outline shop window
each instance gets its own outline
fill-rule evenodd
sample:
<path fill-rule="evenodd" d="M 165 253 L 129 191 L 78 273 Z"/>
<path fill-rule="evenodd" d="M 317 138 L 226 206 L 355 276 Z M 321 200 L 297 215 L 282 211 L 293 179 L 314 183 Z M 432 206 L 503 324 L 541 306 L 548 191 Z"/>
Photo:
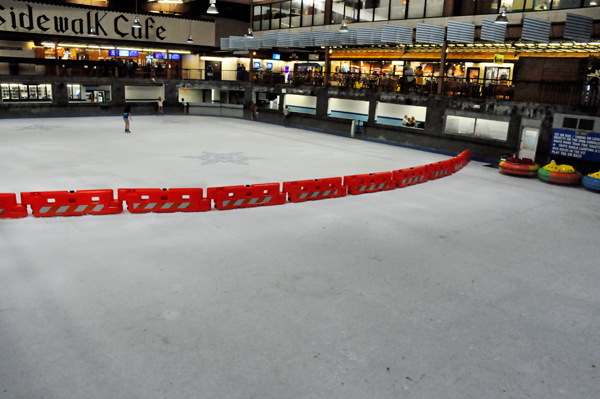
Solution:
<path fill-rule="evenodd" d="M 426 17 L 439 17 L 443 16 L 444 2 L 444 0 L 427 0 L 426 11 Z"/>
<path fill-rule="evenodd" d="M 312 22 L 314 10 L 313 0 L 303 0 L 302 13 L 302 26 L 312 26 Z"/>
<path fill-rule="evenodd" d="M 359 1 L 357 0 L 344 0 L 345 4 L 344 19 L 348 22 L 357 22 L 358 20 L 358 15 Z"/>
<path fill-rule="evenodd" d="M 576 8 L 580 7 L 582 1 L 578 0 L 553 0 L 552 3 L 552 9 Z M 539 1 L 536 3 L 543 3 L 542 6 L 547 8 L 540 8 L 544 10 L 548 9 L 547 6 L 546 1 Z"/>
<path fill-rule="evenodd" d="M 291 5 L 291 9 L 290 16 L 291 14 L 290 23 L 290 27 L 294 28 L 295 27 L 300 27 L 301 25 L 301 17 L 302 13 L 301 4 L 302 4 L 301 0 L 292 0 Z"/>
<path fill-rule="evenodd" d="M 400 0 L 389 0 L 391 1 L 390 12 L 390 20 L 405 19 L 406 17 L 406 1 Z"/>
<path fill-rule="evenodd" d="M 285 1 L 281 3 L 281 8 L 280 25 L 281 29 L 286 29 L 290 27 L 290 18 L 291 2 L 289 1 Z"/>
<path fill-rule="evenodd" d="M 333 24 L 339 24 L 342 22 L 344 13 L 344 4 L 343 0 L 333 0 L 332 5 L 332 16 L 331 16 Z"/>
<path fill-rule="evenodd" d="M 258 31 L 261 29 L 261 19 L 262 17 L 261 6 L 254 6 L 253 23 L 253 30 Z"/>
<path fill-rule="evenodd" d="M 499 121 L 481 118 L 474 118 L 449 115 L 446 118 L 445 133 L 474 136 L 484 138 L 504 141 L 507 139 L 509 122 Z"/>
<path fill-rule="evenodd" d="M 413 0 L 409 2 L 408 7 L 408 18 L 423 18 L 424 14 L 425 6 L 425 0 Z"/>
<path fill-rule="evenodd" d="M 9 102 L 12 101 L 52 101 L 52 90 L 50 84 L 1 84 L 2 97 L 3 101 Z"/>
<path fill-rule="evenodd" d="M 323 0 L 314 0 L 314 14 L 313 25 L 315 26 L 324 25 L 325 9 L 325 1 Z"/>
<path fill-rule="evenodd" d="M 389 11 L 390 7 L 390 0 L 380 0 L 376 6 L 374 10 L 374 20 L 377 21 L 381 21 L 388 20 Z"/>
<path fill-rule="evenodd" d="M 281 3 L 273 3 L 271 6 L 271 29 L 278 29 L 280 28 L 281 16 L 281 12 L 280 7 Z"/>
<path fill-rule="evenodd" d="M 270 28 L 271 12 L 271 6 L 269 5 L 263 5 L 262 7 L 261 26 L 261 30 L 269 30 Z"/>
<path fill-rule="evenodd" d="M 369 22 L 373 21 L 374 14 L 374 10 L 378 2 L 375 0 L 365 0 L 360 2 L 359 3 L 360 13 L 359 18 L 360 22 Z"/>

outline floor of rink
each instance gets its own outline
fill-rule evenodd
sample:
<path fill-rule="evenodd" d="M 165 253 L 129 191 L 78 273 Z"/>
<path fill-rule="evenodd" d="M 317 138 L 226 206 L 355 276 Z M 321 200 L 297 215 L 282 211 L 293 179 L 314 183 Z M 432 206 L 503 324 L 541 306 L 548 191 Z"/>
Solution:
<path fill-rule="evenodd" d="M 240 210 L 185 214 L 123 214 L 96 216 L 0 220 L 0 398 L 229 398 L 233 399 L 366 398 L 591 398 L 597 396 L 600 364 L 600 296 L 599 195 L 581 188 L 555 186 L 532 179 L 507 177 L 474 161 L 460 172 L 439 180 L 392 191 L 320 201 Z M 133 115 L 132 134 L 124 134 L 121 117 L 0 120 L 0 192 L 137 187 L 200 187 L 275 182 L 391 170 L 447 159 L 443 155 L 236 119 Z"/>

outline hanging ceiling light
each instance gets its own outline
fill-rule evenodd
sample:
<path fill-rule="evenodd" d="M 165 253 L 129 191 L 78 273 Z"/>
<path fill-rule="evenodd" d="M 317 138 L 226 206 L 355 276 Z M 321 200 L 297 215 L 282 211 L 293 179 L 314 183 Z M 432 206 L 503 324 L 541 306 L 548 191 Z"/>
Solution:
<path fill-rule="evenodd" d="M 339 31 L 343 33 L 347 33 L 349 30 L 347 24 L 348 23 L 344 20 L 342 23 L 342 25 L 339 30 Z"/>
<path fill-rule="evenodd" d="M 210 14 L 218 14 L 218 11 L 216 7 L 216 0 L 210 0 L 210 5 L 208 9 L 207 8 L 207 13 Z"/>
<path fill-rule="evenodd" d="M 188 35 L 187 43 L 192 44 L 193 42 L 192 36 L 191 33 L 191 25 L 192 21 L 190 19 L 189 26 L 189 37 Z"/>
<path fill-rule="evenodd" d="M 502 24 L 508 24 L 508 19 L 506 15 L 506 9 L 505 7 L 501 7 L 500 10 L 501 14 L 496 18 L 495 23 Z"/>
<path fill-rule="evenodd" d="M 95 27 L 91 27 L 88 34 L 90 37 L 94 37 L 98 36 L 94 28 Z"/>
<path fill-rule="evenodd" d="M 134 19 L 133 28 L 136 29 L 141 29 L 142 27 L 142 26 L 137 15 L 137 0 L 133 0 L 135 1 L 136 8 L 135 6 L 136 11 L 136 15 Z"/>
<path fill-rule="evenodd" d="M 246 38 L 250 38 L 250 39 L 254 38 L 253 32 L 251 28 L 248 28 L 248 32 L 245 36 Z"/>

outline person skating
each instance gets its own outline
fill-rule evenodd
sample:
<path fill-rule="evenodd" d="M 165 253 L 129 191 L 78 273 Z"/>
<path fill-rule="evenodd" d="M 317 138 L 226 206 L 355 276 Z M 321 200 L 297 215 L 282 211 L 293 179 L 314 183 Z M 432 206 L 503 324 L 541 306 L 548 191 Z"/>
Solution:
<path fill-rule="evenodd" d="M 124 110 L 123 118 L 125 123 L 125 133 L 131 133 L 130 129 L 129 131 L 130 124 L 130 120 L 132 120 L 131 113 L 131 108 L 128 104 Z"/>

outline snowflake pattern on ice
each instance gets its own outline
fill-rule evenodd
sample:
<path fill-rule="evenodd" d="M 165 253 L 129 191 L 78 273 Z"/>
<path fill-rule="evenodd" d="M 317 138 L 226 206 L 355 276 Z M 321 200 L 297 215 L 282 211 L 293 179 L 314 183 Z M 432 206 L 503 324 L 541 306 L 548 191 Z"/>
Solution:
<path fill-rule="evenodd" d="M 199 156 L 186 156 L 182 158 L 197 159 L 202 162 L 202 165 L 206 165 L 220 163 L 232 163 L 242 165 L 249 165 L 248 161 L 252 159 L 258 159 L 256 158 L 251 158 L 244 155 L 243 152 L 223 153 L 218 153 L 203 151 L 203 155 Z"/>
<path fill-rule="evenodd" d="M 17 129 L 20 130 L 37 130 L 50 131 L 56 129 L 62 128 L 65 126 L 59 125 L 46 125 L 36 124 L 34 125 L 27 126 Z"/>

